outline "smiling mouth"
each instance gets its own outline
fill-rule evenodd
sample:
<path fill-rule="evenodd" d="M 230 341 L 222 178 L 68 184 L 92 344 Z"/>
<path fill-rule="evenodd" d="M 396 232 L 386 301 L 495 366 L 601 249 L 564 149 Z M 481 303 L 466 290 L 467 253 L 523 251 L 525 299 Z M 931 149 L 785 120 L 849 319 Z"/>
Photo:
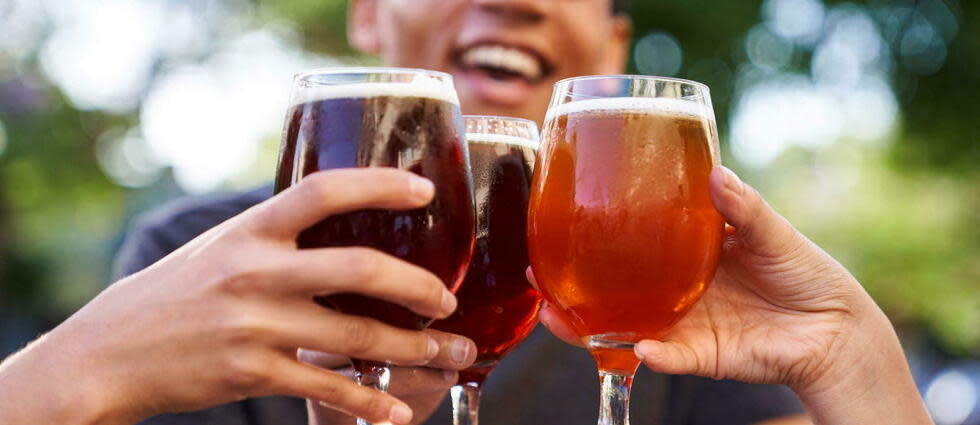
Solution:
<path fill-rule="evenodd" d="M 480 72 L 497 81 L 523 80 L 531 84 L 541 82 L 551 71 L 551 65 L 546 62 L 543 57 L 535 52 L 521 48 L 495 43 L 481 43 L 460 50 L 457 55 L 457 64 L 462 70 Z"/>

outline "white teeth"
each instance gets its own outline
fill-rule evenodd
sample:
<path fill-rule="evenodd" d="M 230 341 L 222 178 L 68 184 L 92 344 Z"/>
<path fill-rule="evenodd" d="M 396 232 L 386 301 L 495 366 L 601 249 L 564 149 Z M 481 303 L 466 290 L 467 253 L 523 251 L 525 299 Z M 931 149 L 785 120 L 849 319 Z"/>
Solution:
<path fill-rule="evenodd" d="M 463 64 L 470 67 L 486 67 L 497 68 L 521 75 L 530 81 L 534 81 L 541 77 L 543 72 L 542 66 L 536 57 L 521 50 L 499 45 L 484 45 L 468 49 L 462 56 Z"/>

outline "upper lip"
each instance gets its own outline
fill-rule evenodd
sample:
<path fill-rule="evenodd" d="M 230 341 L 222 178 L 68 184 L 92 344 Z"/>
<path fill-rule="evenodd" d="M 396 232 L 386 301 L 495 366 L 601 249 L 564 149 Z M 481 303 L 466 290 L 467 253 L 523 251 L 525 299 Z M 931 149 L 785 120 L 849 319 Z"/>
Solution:
<path fill-rule="evenodd" d="M 534 82 L 540 81 L 551 75 L 554 70 L 553 62 L 551 61 L 539 50 L 522 43 L 518 43 L 496 39 L 486 38 L 467 43 L 456 49 L 453 55 L 456 65 L 462 65 L 463 54 L 468 51 L 477 47 L 498 46 L 521 51 L 536 59 L 540 67 L 541 71 L 538 77 Z"/>

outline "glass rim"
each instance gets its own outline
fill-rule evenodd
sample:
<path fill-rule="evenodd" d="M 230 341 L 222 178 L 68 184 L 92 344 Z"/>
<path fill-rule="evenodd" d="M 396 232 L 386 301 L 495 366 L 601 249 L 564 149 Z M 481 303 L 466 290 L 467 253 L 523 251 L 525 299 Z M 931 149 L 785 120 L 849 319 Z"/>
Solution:
<path fill-rule="evenodd" d="M 341 67 L 321 67 L 299 72 L 294 75 L 294 80 L 304 79 L 312 76 L 323 75 L 356 74 L 365 75 L 380 74 L 426 75 L 439 78 L 450 82 L 453 81 L 452 75 L 445 72 L 419 68 L 387 67 L 358 66 L 350 67 L 339 66 Z"/>
<path fill-rule="evenodd" d="M 537 127 L 537 123 L 535 121 L 523 118 L 507 116 L 499 115 L 468 114 L 461 115 L 464 120 L 471 119 L 483 119 L 515 122 L 525 124 L 531 124 Z"/>
<path fill-rule="evenodd" d="M 626 80 L 636 80 L 659 81 L 686 84 L 700 88 L 710 92 L 710 88 L 705 84 L 697 81 L 680 78 L 633 74 L 606 74 L 602 75 L 591 75 L 570 77 L 557 81 L 554 86 L 564 85 L 571 82 L 589 80 L 611 79 Z"/>

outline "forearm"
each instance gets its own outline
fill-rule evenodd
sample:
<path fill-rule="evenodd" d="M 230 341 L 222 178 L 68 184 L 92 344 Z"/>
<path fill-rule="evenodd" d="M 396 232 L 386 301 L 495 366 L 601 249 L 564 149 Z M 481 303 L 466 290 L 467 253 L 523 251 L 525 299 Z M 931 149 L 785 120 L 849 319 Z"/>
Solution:
<path fill-rule="evenodd" d="M 59 347 L 49 335 L 45 335 L 22 350 L 0 363 L 0 423 L 7 425 L 59 424 L 64 425 L 120 425 L 132 422 L 108 405 L 103 393 L 104 387 L 85 378 L 85 374 L 91 372 L 79 364 L 71 364 L 72 347 Z"/>
<path fill-rule="evenodd" d="M 47 423 L 70 424 L 94 424 L 99 422 L 101 416 L 73 382 L 66 382 L 54 372 L 48 360 L 50 356 L 45 351 L 46 335 L 5 360 L 0 366 L 0 423 L 13 425 Z"/>
<path fill-rule="evenodd" d="M 857 424 L 872 424 L 907 425 L 932 424 L 913 379 L 904 354 L 894 330 L 886 317 L 875 307 L 859 328 L 869 330 L 861 335 L 864 339 L 848 341 L 850 347 L 863 347 L 853 355 L 845 355 L 838 358 L 834 367 L 843 372 L 828 374 L 821 384 L 796 391 L 816 425 Z"/>

